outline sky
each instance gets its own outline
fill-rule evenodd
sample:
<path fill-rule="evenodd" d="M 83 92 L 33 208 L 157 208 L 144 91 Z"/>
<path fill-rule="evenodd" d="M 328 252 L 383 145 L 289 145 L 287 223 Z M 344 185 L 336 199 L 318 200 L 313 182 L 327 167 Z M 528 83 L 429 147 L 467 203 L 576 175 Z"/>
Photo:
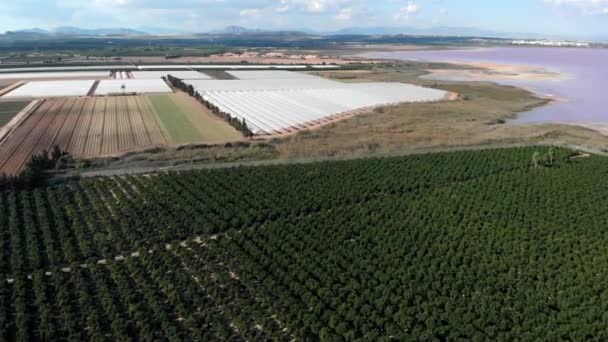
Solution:
<path fill-rule="evenodd" d="M 266 29 L 308 29 L 327 31 L 356 26 L 360 27 L 383 26 L 428 28 L 437 26 L 470 27 L 503 32 L 530 33 L 576 37 L 608 37 L 608 0 L 21 0 L 15 1 L 2 0 L 0 16 L 0 31 L 38 27 L 45 29 L 61 26 L 73 26 L 88 28 L 124 27 L 147 30 L 165 30 L 177 32 L 205 32 L 233 25 Z"/>

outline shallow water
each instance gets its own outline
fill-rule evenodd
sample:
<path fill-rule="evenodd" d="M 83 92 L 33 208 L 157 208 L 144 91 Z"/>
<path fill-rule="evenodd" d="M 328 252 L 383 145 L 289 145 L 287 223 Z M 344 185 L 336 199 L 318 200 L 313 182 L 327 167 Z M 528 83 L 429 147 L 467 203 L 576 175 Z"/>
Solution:
<path fill-rule="evenodd" d="M 562 81 L 534 80 L 521 81 L 495 79 L 496 82 L 505 84 L 530 87 L 536 92 L 543 95 L 563 99 L 550 105 L 535 109 L 522 115 L 515 121 L 521 123 L 557 122 L 562 123 L 591 123 L 608 124 L 608 49 L 554 48 L 527 48 L 510 47 L 463 50 L 417 51 L 382 52 L 366 54 L 367 57 L 389 58 L 407 60 L 444 61 L 485 62 L 519 65 L 535 66 L 566 75 Z"/>

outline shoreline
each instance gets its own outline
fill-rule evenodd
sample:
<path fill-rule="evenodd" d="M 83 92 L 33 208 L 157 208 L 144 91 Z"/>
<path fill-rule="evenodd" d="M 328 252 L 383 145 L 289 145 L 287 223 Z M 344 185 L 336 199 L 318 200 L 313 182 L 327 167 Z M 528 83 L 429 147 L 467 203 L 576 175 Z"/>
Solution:
<path fill-rule="evenodd" d="M 541 107 L 554 105 L 560 102 L 569 102 L 568 98 L 545 92 L 541 88 L 534 85 L 535 82 L 561 82 L 571 79 L 573 75 L 557 71 L 541 66 L 517 64 L 511 64 L 487 61 L 471 61 L 451 59 L 442 60 L 424 59 L 411 59 L 412 62 L 445 63 L 455 68 L 431 69 L 426 69 L 426 74 L 419 76 L 419 79 L 427 81 L 466 82 L 487 82 L 515 87 L 526 90 L 541 99 L 545 100 L 544 104 L 519 111 L 513 113 L 513 117 L 508 120 L 509 124 L 516 125 L 528 125 L 533 123 L 523 122 L 518 122 L 525 114 Z M 545 121 L 540 124 L 554 124 L 572 126 L 592 130 L 603 136 L 608 137 L 608 123 L 594 122 L 577 122 Z M 375 58 L 403 62 L 409 60 L 387 56 Z M 365 57 L 370 57 L 369 54 L 364 54 Z"/>
<path fill-rule="evenodd" d="M 478 62 L 451 60 L 441 61 L 454 66 L 467 66 L 471 69 L 466 68 L 450 69 L 427 69 L 428 74 L 423 76 L 422 79 L 427 79 L 451 81 L 455 79 L 459 81 L 481 81 L 498 82 L 502 81 L 523 82 L 560 82 L 569 79 L 569 75 L 552 71 L 542 67 L 488 62 Z"/>

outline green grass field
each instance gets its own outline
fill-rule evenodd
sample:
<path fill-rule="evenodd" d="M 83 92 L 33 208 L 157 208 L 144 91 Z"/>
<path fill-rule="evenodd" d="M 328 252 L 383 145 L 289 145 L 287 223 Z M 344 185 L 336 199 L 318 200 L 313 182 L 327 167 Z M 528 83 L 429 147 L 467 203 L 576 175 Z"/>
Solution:
<path fill-rule="evenodd" d="M 0 102 L 0 127 L 4 126 L 7 123 L 18 113 L 30 102 L 28 101 L 11 101 L 7 102 Z"/>
<path fill-rule="evenodd" d="M 242 139 L 242 137 L 239 133 L 226 123 L 215 117 L 201 105 L 184 95 L 176 94 L 169 95 L 154 95 L 148 97 L 174 143 L 178 144 L 197 143 L 220 143 Z"/>

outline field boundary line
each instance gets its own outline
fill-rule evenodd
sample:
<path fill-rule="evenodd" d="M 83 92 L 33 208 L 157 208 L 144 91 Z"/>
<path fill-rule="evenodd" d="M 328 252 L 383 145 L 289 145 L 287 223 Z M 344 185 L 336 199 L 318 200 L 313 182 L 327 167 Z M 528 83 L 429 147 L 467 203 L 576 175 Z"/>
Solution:
<path fill-rule="evenodd" d="M 16 82 L 11 84 L 4 88 L 0 89 L 0 96 L 3 96 L 18 88 L 22 86 L 27 83 L 24 81 L 18 81 Z"/>
<path fill-rule="evenodd" d="M 87 96 L 94 96 L 96 90 L 100 82 L 100 80 L 95 80 L 91 86 L 91 87 L 87 93 L 86 97 Z"/>
<path fill-rule="evenodd" d="M 108 106 L 108 98 L 104 97 L 104 107 L 103 111 L 102 118 L 101 134 L 97 154 L 101 156 L 103 149 L 104 138 L 106 126 L 106 117 Z"/>
<path fill-rule="evenodd" d="M 227 162 L 222 162 L 184 163 L 176 165 L 166 164 L 150 166 L 109 168 L 107 169 L 101 168 L 94 170 L 86 170 L 70 172 L 63 174 L 57 174 L 55 179 L 59 181 L 62 179 L 70 178 L 77 176 L 82 178 L 103 177 L 130 175 L 141 175 L 161 173 L 175 171 L 201 170 L 246 167 L 271 166 L 278 165 L 303 164 L 381 158 L 390 158 L 441 152 L 472 151 L 480 151 L 498 149 L 504 149 L 520 147 L 543 147 L 554 146 L 574 150 L 578 150 L 592 154 L 608 156 L 608 153 L 580 145 L 543 143 L 508 143 L 497 145 L 487 144 L 466 146 L 443 146 L 424 148 L 419 150 L 386 152 L 382 153 L 329 156 L 304 157 L 288 158 L 281 158 Z"/>
<path fill-rule="evenodd" d="M 22 127 L 26 123 L 31 123 L 32 125 L 29 129 L 34 130 L 37 126 L 44 118 L 50 112 L 56 110 L 57 108 L 61 108 L 61 106 L 58 99 L 54 99 L 51 101 L 46 100 L 41 103 L 44 104 L 49 103 L 39 115 L 32 116 L 38 111 L 33 111 L 29 116 L 28 114 L 28 119 L 34 121 L 23 120 L 18 128 Z M 13 159 L 19 147 L 23 145 L 26 141 L 28 137 L 27 134 L 20 138 L 19 134 L 14 134 L 17 136 L 12 139 L 14 140 L 16 139 L 18 144 L 14 146 L 9 147 L 9 151 L 8 155 L 5 160 L 0 160 L 0 169 L 5 173 L 7 173 L 5 168 L 8 162 Z M 36 109 L 40 109 L 41 106 Z M 17 132 L 17 129 L 14 130 Z"/>
<path fill-rule="evenodd" d="M 43 99 L 38 99 L 31 102 L 11 119 L 6 125 L 0 129 L 0 145 L 2 145 L 10 136 L 33 112 L 39 108 L 41 104 L 46 100 Z"/>

